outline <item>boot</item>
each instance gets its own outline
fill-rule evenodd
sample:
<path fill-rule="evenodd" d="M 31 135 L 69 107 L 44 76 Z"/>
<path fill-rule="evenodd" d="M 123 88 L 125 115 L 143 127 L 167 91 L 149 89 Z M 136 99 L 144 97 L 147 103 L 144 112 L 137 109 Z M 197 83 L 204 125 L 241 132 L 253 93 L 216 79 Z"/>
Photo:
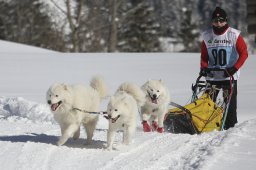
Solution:
<path fill-rule="evenodd" d="M 150 132 L 151 130 L 151 129 L 147 121 L 143 121 L 142 123 L 143 127 L 143 131 L 146 132 Z"/>
<path fill-rule="evenodd" d="M 157 130 L 157 132 L 162 133 L 164 132 L 164 128 L 162 127 L 158 127 Z"/>
<path fill-rule="evenodd" d="M 157 130 L 158 126 L 157 122 L 156 121 L 152 121 L 152 130 L 155 131 Z"/>

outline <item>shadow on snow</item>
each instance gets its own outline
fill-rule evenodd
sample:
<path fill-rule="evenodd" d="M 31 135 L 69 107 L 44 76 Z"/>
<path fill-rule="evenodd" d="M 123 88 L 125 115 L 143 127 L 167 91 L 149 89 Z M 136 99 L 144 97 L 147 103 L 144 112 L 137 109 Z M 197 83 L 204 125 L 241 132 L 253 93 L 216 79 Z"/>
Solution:
<path fill-rule="evenodd" d="M 7 141 L 15 143 L 16 142 L 25 142 L 23 143 L 29 142 L 42 143 L 56 145 L 57 140 L 58 142 L 58 138 L 59 137 L 50 135 L 42 134 L 31 133 L 29 134 L 24 135 L 6 136 L 0 136 L 0 141 Z M 106 146 L 103 145 L 106 143 L 105 141 L 93 140 L 92 144 L 89 145 L 85 144 L 86 140 L 84 139 L 78 139 L 76 140 L 70 139 L 62 146 L 65 146 L 74 148 L 78 148 L 97 149 L 102 149 Z"/>

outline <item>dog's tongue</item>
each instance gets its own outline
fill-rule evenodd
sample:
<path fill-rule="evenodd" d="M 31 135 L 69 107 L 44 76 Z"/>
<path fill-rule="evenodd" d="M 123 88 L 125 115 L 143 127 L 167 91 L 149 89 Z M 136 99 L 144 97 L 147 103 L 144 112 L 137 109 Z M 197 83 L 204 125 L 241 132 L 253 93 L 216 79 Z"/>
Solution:
<path fill-rule="evenodd" d="M 157 103 L 157 99 L 152 99 L 152 103 L 158 104 Z"/>
<path fill-rule="evenodd" d="M 58 103 L 53 104 L 51 106 L 51 110 L 54 111 L 57 109 L 58 105 Z"/>

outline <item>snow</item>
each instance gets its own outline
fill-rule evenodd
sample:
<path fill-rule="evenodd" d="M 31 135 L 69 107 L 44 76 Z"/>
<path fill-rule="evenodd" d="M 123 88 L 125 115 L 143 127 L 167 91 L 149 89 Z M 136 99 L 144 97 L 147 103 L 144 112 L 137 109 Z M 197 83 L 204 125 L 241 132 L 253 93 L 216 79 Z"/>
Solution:
<path fill-rule="evenodd" d="M 20 44 L 16 43 L 7 41 L 0 41 L 0 46 L 1 48 L 0 52 L 1 54 L 6 53 L 47 53 L 52 52 L 53 54 L 53 51 L 40 48 L 36 47 L 30 48 L 32 47 L 28 45 Z"/>
<path fill-rule="evenodd" d="M 256 168 L 256 116 L 254 106 L 254 98 L 256 91 L 256 80 L 253 76 L 255 69 L 256 55 L 251 55 L 241 71 L 241 77 L 238 83 L 238 116 L 239 122 L 236 127 L 220 132 L 216 131 L 199 135 L 160 133 L 143 133 L 139 120 L 136 134 L 132 144 L 127 146 L 121 144 L 122 133 L 118 133 L 115 145 L 116 149 L 112 151 L 105 150 L 107 127 L 107 122 L 102 116 L 98 123 L 92 145 L 83 145 L 85 141 L 85 135 L 82 129 L 81 136 L 77 141 L 71 139 L 63 146 L 55 146 L 60 134 L 60 128 L 54 120 L 45 100 L 45 92 L 52 83 L 78 83 L 87 84 L 92 76 L 100 74 L 105 78 L 110 88 L 110 95 L 114 93 L 117 87 L 125 81 L 131 81 L 141 85 L 148 79 L 162 79 L 168 86 L 171 92 L 171 100 L 183 105 L 189 101 L 191 94 L 190 85 L 195 82 L 199 69 L 199 53 L 193 53 L 79 53 L 59 53 L 9 42 L 0 41 L 0 73 L 1 77 L 0 92 L 0 153 L 1 169 L 16 170 L 37 169 L 41 170 L 52 169 L 56 170 L 69 169 L 80 170 L 78 169 L 105 170 L 121 169 L 137 170 L 174 169 L 181 170 L 185 169 L 222 170 L 238 170 L 242 169 L 251 170 Z M 101 104 L 101 109 L 105 111 L 108 98 Z"/>

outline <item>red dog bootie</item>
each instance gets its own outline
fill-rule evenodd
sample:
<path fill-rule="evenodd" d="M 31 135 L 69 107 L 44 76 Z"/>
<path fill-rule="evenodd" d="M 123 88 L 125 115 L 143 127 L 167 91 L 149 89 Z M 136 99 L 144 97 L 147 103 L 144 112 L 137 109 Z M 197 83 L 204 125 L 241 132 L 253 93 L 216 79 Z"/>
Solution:
<path fill-rule="evenodd" d="M 156 131 L 158 129 L 158 125 L 156 121 L 152 121 L 152 127 L 153 131 Z"/>
<path fill-rule="evenodd" d="M 164 128 L 162 127 L 158 127 L 157 130 L 157 132 L 162 133 L 164 132 Z"/>
<path fill-rule="evenodd" d="M 151 129 L 147 121 L 144 121 L 142 122 L 143 126 L 143 131 L 146 132 L 150 132 L 151 130 Z"/>

